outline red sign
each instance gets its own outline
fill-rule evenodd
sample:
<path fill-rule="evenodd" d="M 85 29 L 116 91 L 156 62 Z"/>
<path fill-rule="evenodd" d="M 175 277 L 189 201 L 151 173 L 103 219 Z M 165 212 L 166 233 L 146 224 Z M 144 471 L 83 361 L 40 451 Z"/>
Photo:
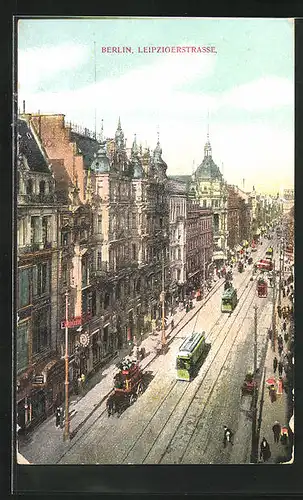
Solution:
<path fill-rule="evenodd" d="M 67 323 L 66 325 L 66 321 L 62 321 L 61 324 L 61 328 L 65 328 L 67 326 L 68 328 L 72 328 L 78 326 L 80 326 L 82 323 L 82 318 L 80 315 L 79 317 L 75 317 L 67 321 Z"/>

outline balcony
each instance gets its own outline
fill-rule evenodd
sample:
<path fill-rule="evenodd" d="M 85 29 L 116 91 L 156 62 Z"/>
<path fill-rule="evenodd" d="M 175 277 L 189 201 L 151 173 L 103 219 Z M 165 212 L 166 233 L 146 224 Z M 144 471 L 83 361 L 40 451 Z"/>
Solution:
<path fill-rule="evenodd" d="M 33 254 L 33 253 L 46 251 L 52 249 L 52 242 L 42 242 L 38 243 L 33 243 L 29 245 L 18 247 L 18 254 L 20 255 L 29 254 Z"/>
<path fill-rule="evenodd" d="M 54 193 L 42 194 L 38 194 L 32 193 L 30 194 L 18 194 L 18 200 L 17 198 L 18 205 L 31 204 L 41 204 L 45 205 L 52 204 L 56 201 Z"/>

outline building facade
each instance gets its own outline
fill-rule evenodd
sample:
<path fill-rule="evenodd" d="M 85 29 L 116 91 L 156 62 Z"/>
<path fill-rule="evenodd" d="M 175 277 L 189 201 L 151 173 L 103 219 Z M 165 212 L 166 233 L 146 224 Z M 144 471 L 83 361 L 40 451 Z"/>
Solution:
<path fill-rule="evenodd" d="M 170 262 L 171 285 L 172 303 L 172 308 L 177 301 L 184 299 L 187 274 L 186 273 L 186 224 L 188 203 L 187 196 L 187 191 L 185 183 L 171 179 L 168 181 L 169 199 L 169 211 L 170 217 L 169 240 Z"/>
<path fill-rule="evenodd" d="M 58 209 L 55 192 L 55 182 L 51 166 L 35 130 L 27 120 L 17 119 L 17 156 L 16 160 L 17 186 L 17 281 L 16 292 L 17 326 L 16 336 L 17 352 L 17 414 L 19 426 L 24 429 L 36 424 L 53 411 L 54 396 L 60 389 L 60 374 L 62 367 L 58 345 Z"/>
<path fill-rule="evenodd" d="M 204 157 L 202 162 L 193 174 L 189 190 L 190 197 L 199 201 L 201 207 L 205 209 L 212 210 L 213 216 L 213 261 L 219 265 L 223 263 L 227 258 L 227 239 L 228 235 L 227 222 L 227 186 L 219 169 L 212 157 L 212 150 L 208 134 L 207 141 L 204 148 Z"/>
<path fill-rule="evenodd" d="M 249 195 L 236 186 L 232 185 L 228 185 L 227 188 L 228 192 L 227 213 L 228 240 L 228 248 L 229 254 L 232 254 L 237 247 L 247 241 L 247 242 L 251 243 L 251 225 L 252 213 Z"/>
<path fill-rule="evenodd" d="M 213 211 L 202 208 L 197 200 L 189 199 L 187 203 L 186 232 L 186 285 L 187 291 L 203 288 L 209 277 L 212 264 L 213 246 Z"/>

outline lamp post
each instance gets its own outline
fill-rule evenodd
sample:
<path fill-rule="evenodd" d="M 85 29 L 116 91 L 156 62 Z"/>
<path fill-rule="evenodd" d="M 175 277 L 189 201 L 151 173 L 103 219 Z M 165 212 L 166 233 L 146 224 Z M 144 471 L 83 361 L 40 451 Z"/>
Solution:
<path fill-rule="evenodd" d="M 276 339 L 276 276 L 275 265 L 275 261 L 273 261 L 273 300 L 272 319 L 272 348 L 275 353 Z"/>
<path fill-rule="evenodd" d="M 162 339 L 161 337 L 162 351 L 164 352 L 166 348 L 166 344 L 165 325 L 165 273 L 164 252 L 164 248 L 162 251 L 162 290 L 161 294 L 162 304 Z"/>
<path fill-rule="evenodd" d="M 253 463 L 257 462 L 258 453 L 257 432 L 257 388 L 256 384 L 257 374 L 257 313 L 258 307 L 254 304 L 254 378 L 253 397 L 252 412 L 253 410 L 252 419 L 252 444 L 251 459 Z"/>
<path fill-rule="evenodd" d="M 68 440 L 70 437 L 69 406 L 69 363 L 68 340 L 68 305 L 69 293 L 66 289 L 65 296 L 65 424 L 64 437 L 64 441 Z"/>

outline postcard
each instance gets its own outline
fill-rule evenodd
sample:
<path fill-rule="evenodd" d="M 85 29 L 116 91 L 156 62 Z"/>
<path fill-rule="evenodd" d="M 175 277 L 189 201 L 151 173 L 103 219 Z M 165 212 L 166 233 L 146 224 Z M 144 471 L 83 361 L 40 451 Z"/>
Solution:
<path fill-rule="evenodd" d="M 17 458 L 19 464 L 85 465 L 232 464 L 282 464 L 294 462 L 294 117 L 294 23 L 291 19 L 233 18 L 23 18 L 17 21 L 17 106 L 14 126 L 16 187 L 17 247 L 16 293 L 15 409 Z"/>

